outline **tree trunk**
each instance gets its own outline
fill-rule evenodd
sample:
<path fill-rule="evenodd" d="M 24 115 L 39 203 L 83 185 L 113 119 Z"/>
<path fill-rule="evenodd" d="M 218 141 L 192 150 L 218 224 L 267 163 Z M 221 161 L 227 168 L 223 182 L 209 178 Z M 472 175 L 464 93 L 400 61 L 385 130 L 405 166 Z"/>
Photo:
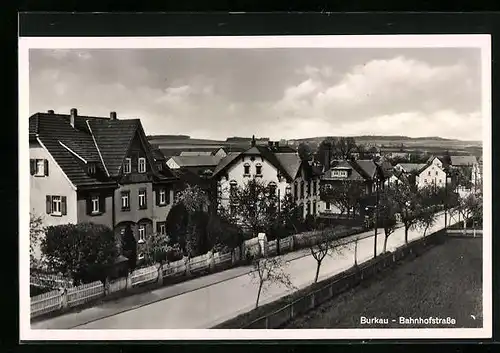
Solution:
<path fill-rule="evenodd" d="M 386 235 L 384 238 L 383 253 L 385 253 L 387 249 L 387 242 L 388 238 Z"/>
<path fill-rule="evenodd" d="M 466 235 L 466 229 L 467 221 L 465 216 L 464 215 L 463 226 L 463 234 Z"/>
<path fill-rule="evenodd" d="M 424 230 L 423 237 L 427 236 L 426 235 L 427 229 L 428 231 L 429 226 L 426 226 Z"/>
<path fill-rule="evenodd" d="M 354 260 L 354 265 L 357 266 L 357 252 L 358 242 L 356 239 L 355 243 Z"/>
<path fill-rule="evenodd" d="M 409 228 L 406 224 L 405 226 L 405 244 L 408 244 L 408 228 Z"/>
<path fill-rule="evenodd" d="M 320 268 L 321 264 L 322 261 L 318 261 L 317 259 L 317 267 L 315 277 L 314 283 L 318 283 L 317 282 L 319 275 Z"/>
<path fill-rule="evenodd" d="M 263 284 L 262 280 L 259 285 L 258 294 L 257 296 L 255 308 L 258 308 L 261 292 Z"/>

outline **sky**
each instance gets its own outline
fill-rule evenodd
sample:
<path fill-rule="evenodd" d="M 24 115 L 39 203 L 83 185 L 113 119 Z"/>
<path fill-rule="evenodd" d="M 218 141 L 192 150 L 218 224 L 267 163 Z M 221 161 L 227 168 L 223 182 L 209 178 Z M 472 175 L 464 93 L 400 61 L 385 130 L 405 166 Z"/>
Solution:
<path fill-rule="evenodd" d="M 57 113 L 68 114 L 71 108 L 77 108 L 80 115 L 107 116 L 115 110 L 119 118 L 140 118 L 147 134 L 182 134 L 197 138 L 224 139 L 233 136 L 249 136 L 290 139 L 320 136 L 403 135 L 412 137 L 433 136 L 471 140 L 482 140 L 481 93 L 481 58 L 479 49 L 469 48 L 357 49 L 342 48 L 190 49 L 30 49 L 30 115 L 52 109 Z"/>

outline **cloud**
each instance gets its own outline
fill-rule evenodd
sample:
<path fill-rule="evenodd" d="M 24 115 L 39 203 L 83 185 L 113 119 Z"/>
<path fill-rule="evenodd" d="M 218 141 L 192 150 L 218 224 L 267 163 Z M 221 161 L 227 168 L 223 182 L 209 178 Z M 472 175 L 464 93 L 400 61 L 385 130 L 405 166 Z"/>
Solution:
<path fill-rule="evenodd" d="M 267 79 L 243 80 L 239 77 L 229 75 L 217 55 L 205 71 L 199 67 L 209 56 L 197 63 L 189 56 L 175 62 L 169 61 L 168 57 L 131 51 L 126 54 L 122 51 L 95 52 L 91 51 L 42 51 L 41 55 L 30 57 L 30 109 L 32 113 L 51 109 L 67 113 L 71 107 L 77 107 L 80 114 L 106 116 L 112 111 L 117 111 L 119 117 L 141 118 L 147 134 L 186 134 L 200 137 L 224 139 L 229 136 L 262 136 L 276 139 L 326 135 L 391 134 L 415 136 L 430 135 L 468 139 L 481 138 L 481 128 L 479 83 L 472 69 L 454 58 L 437 64 L 400 55 L 382 59 L 367 60 L 364 64 L 340 69 L 334 65 L 314 64 L 315 57 L 308 58 L 309 64 L 298 66 L 289 65 L 289 69 Z M 247 69 L 247 62 L 233 64 L 230 72 Z M 256 67 L 253 75 L 264 75 L 263 71 Z M 266 65 L 283 66 L 278 62 L 274 63 L 269 59 Z M 235 95 L 246 99 L 234 99 Z M 183 75 L 174 75 L 181 70 Z M 258 91 L 263 94 L 251 94 Z"/>

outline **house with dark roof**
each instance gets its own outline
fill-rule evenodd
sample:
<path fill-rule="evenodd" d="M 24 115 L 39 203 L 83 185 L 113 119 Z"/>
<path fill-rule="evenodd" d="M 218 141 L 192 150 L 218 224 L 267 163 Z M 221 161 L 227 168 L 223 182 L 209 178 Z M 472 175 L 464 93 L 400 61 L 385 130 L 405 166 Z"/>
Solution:
<path fill-rule="evenodd" d="M 346 182 L 351 183 L 359 183 L 362 188 L 362 194 L 364 195 L 360 201 L 365 206 L 372 203 L 372 196 L 378 186 L 382 189 L 384 186 L 384 181 L 388 176 L 388 172 L 383 170 L 381 166 L 372 160 L 334 160 L 325 166 L 325 170 L 321 178 L 321 188 L 328 189 L 333 189 Z M 341 210 L 323 197 L 320 204 L 321 213 L 328 214 L 340 214 Z"/>
<path fill-rule="evenodd" d="M 451 155 L 450 158 L 450 166 L 454 175 L 460 174 L 462 176 L 458 184 L 466 184 L 464 185 L 459 185 L 457 186 L 468 189 L 468 184 L 476 185 L 480 184 L 481 176 L 481 168 L 475 156 L 471 155 Z"/>
<path fill-rule="evenodd" d="M 268 185 L 273 185 L 281 199 L 288 193 L 292 193 L 297 204 L 302 208 L 304 217 L 308 214 L 317 214 L 316 203 L 319 198 L 319 176 L 315 174 L 315 170 L 305 161 L 301 161 L 299 155 L 287 148 L 281 149 L 278 143 L 258 144 L 253 137 L 249 148 L 241 152 L 229 152 L 227 156 L 221 159 L 214 171 L 212 179 L 216 180 L 218 193 L 218 202 L 221 207 L 227 207 L 231 188 L 242 187 L 251 179 L 257 179 Z"/>
<path fill-rule="evenodd" d="M 118 239 L 126 227 L 130 226 L 138 242 L 144 243 L 148 235 L 154 232 L 165 232 L 165 221 L 173 200 L 174 186 L 177 179 L 168 168 L 158 168 L 163 158 L 157 151 L 153 151 L 147 140 L 140 119 L 119 119 L 113 111 L 109 117 L 98 117 L 80 116 L 75 108 L 68 115 L 51 112 L 45 113 L 36 113 L 29 118 L 30 166 L 30 205 L 32 212 L 43 217 L 44 225 L 90 222 L 106 225 L 115 230 Z"/>

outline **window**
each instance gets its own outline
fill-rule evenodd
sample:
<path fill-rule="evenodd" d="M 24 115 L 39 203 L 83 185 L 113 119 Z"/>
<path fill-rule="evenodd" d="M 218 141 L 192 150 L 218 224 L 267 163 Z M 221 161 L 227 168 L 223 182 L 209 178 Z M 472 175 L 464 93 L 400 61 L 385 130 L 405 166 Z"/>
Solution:
<path fill-rule="evenodd" d="M 316 201 L 313 201 L 313 212 L 312 210 L 313 215 L 316 215 L 317 211 L 317 205 Z"/>
<path fill-rule="evenodd" d="M 337 170 L 333 170 L 332 173 L 333 176 L 339 176 L 339 171 Z"/>
<path fill-rule="evenodd" d="M 427 179 L 424 179 L 424 183 L 427 183 Z"/>
<path fill-rule="evenodd" d="M 347 177 L 347 171 L 340 171 L 339 174 L 340 177 Z"/>
<path fill-rule="evenodd" d="M 100 212 L 99 203 L 99 196 L 93 196 L 91 197 L 92 213 L 98 213 Z"/>
<path fill-rule="evenodd" d="M 300 185 L 300 196 L 298 197 L 303 198 L 304 196 L 304 181 L 302 181 Z"/>
<path fill-rule="evenodd" d="M 428 176 L 432 175 L 431 174 L 430 170 L 429 172 L 428 170 Z"/>
<path fill-rule="evenodd" d="M 330 202 L 326 202 L 326 209 L 329 210 L 330 210 Z"/>
<path fill-rule="evenodd" d="M 61 200 L 60 196 L 52 196 L 52 214 L 61 215 Z"/>
<path fill-rule="evenodd" d="M 435 175 L 438 176 L 438 171 L 437 172 L 436 170 Z"/>
<path fill-rule="evenodd" d="M 237 187 L 237 182 L 234 180 L 233 179 L 230 183 L 230 197 L 236 197 Z"/>
<path fill-rule="evenodd" d="M 292 186 L 288 185 L 286 187 L 285 193 L 286 191 L 286 194 L 290 194 L 291 192 L 291 187 Z"/>
<path fill-rule="evenodd" d="M 139 192 L 138 196 L 139 200 L 139 209 L 147 209 L 147 198 L 146 189 L 140 189 Z"/>
<path fill-rule="evenodd" d="M 442 183 L 442 179 L 439 179 L 439 183 L 441 184 Z"/>
<path fill-rule="evenodd" d="M 90 175 L 94 175 L 96 172 L 96 167 L 95 163 L 89 163 L 88 168 L 88 174 Z"/>
<path fill-rule="evenodd" d="M 262 174 L 262 166 L 261 164 L 257 164 L 256 167 L 256 174 L 257 176 L 261 176 Z"/>
<path fill-rule="evenodd" d="M 131 158 L 125 158 L 124 164 L 123 167 L 123 173 L 126 174 L 130 174 L 131 172 Z"/>
<path fill-rule="evenodd" d="M 39 177 L 48 176 L 48 160 L 44 159 L 30 159 L 30 174 Z"/>
<path fill-rule="evenodd" d="M 138 230 L 138 234 L 139 242 L 143 243 L 145 240 L 146 227 L 143 223 L 142 225 L 139 225 Z"/>
<path fill-rule="evenodd" d="M 317 183 L 315 179 L 312 184 L 312 193 L 314 197 L 317 193 Z"/>
<path fill-rule="evenodd" d="M 146 171 L 146 159 L 142 157 L 141 156 L 138 160 L 138 172 L 141 173 L 145 173 Z"/>
<path fill-rule="evenodd" d="M 129 211 L 130 209 L 130 193 L 129 191 L 125 191 L 121 193 L 121 207 L 122 211 Z"/>
<path fill-rule="evenodd" d="M 156 225 L 157 229 L 157 233 L 161 235 L 166 235 L 166 227 L 165 222 L 157 222 Z"/>
<path fill-rule="evenodd" d="M 160 189 L 159 192 L 159 201 L 160 205 L 162 205 L 166 204 L 166 190 L 164 189 Z"/>
<path fill-rule="evenodd" d="M 247 163 L 245 163 L 244 168 L 244 175 L 250 175 L 250 165 Z"/>
<path fill-rule="evenodd" d="M 46 213 L 51 215 L 54 216 L 62 216 L 67 214 L 67 201 L 66 196 L 52 195 L 47 195 L 46 198 Z"/>
<path fill-rule="evenodd" d="M 277 186 L 275 182 L 270 182 L 269 185 L 269 191 L 270 195 L 276 195 L 276 192 Z"/>

